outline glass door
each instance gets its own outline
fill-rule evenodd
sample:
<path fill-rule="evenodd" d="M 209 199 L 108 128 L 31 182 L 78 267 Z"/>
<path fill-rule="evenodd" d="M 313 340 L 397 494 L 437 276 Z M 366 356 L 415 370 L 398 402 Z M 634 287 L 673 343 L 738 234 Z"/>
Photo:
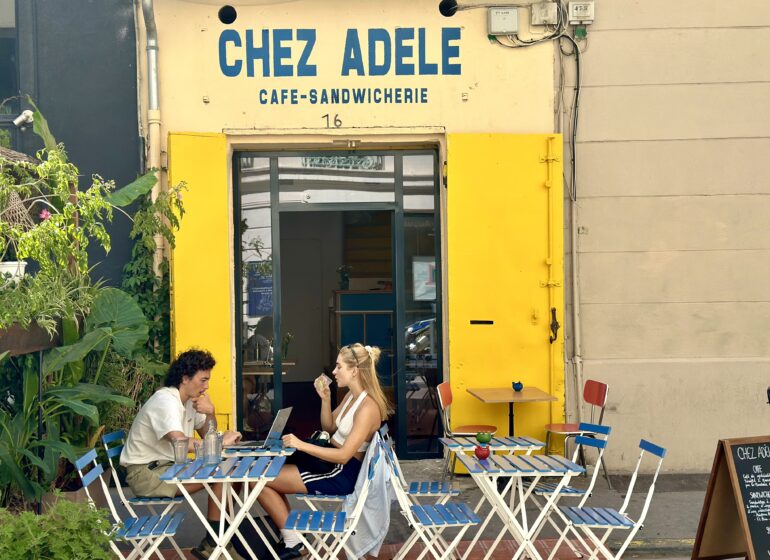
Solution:
<path fill-rule="evenodd" d="M 441 284 L 439 259 L 440 251 L 440 232 L 437 209 L 437 159 L 435 154 L 403 155 L 401 173 L 402 187 L 398 203 L 402 210 L 395 237 L 397 326 L 401 339 L 398 357 L 397 394 L 399 414 L 397 436 L 399 454 L 408 458 L 436 457 L 440 452 L 438 439 L 441 435 L 437 386 L 443 379 L 442 369 Z"/>

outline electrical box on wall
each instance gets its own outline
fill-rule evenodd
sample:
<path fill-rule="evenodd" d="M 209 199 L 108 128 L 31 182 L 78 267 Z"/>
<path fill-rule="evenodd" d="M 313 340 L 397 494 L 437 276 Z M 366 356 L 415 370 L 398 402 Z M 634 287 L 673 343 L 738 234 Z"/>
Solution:
<path fill-rule="evenodd" d="M 568 6 L 569 22 L 572 25 L 586 25 L 592 23 L 594 19 L 594 0 L 585 0 L 583 1 L 570 1 Z"/>
<path fill-rule="evenodd" d="M 488 10 L 488 31 L 489 35 L 512 35 L 518 32 L 518 7 L 490 7 Z"/>
<path fill-rule="evenodd" d="M 558 21 L 558 8 L 556 2 L 543 2 L 531 5 L 531 25 L 535 26 L 542 25 L 556 25 Z"/>

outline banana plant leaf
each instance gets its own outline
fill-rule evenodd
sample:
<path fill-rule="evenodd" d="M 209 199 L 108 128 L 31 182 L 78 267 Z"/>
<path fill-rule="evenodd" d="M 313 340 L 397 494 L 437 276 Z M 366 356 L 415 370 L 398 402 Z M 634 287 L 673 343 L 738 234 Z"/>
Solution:
<path fill-rule="evenodd" d="M 148 322 L 135 299 L 124 291 L 114 288 L 102 288 L 94 301 L 91 312 L 85 323 L 86 334 L 78 341 L 73 344 L 52 349 L 45 357 L 43 370 L 46 375 L 59 370 L 71 363 L 81 361 L 92 351 L 104 351 L 109 344 L 115 352 L 126 358 L 133 358 L 135 353 L 145 345 L 149 336 Z"/>
<path fill-rule="evenodd" d="M 3 472 L 20 490 L 26 499 L 31 500 L 35 500 L 44 493 L 42 487 L 36 482 L 28 479 L 24 472 L 15 461 L 8 447 L 4 442 L 0 442 L 0 472 Z"/>
<path fill-rule="evenodd" d="M 47 121 L 43 116 L 33 101 L 31 97 L 27 96 L 27 101 L 33 108 L 33 132 L 39 136 L 44 142 L 45 147 L 49 150 L 54 149 L 57 145 L 56 140 L 51 132 Z"/>
<path fill-rule="evenodd" d="M 47 451 L 45 452 L 54 451 L 57 457 L 61 455 L 65 456 L 70 461 L 75 462 L 81 454 L 82 450 L 68 443 L 52 439 L 31 443 L 30 448 L 36 448 L 41 447 Z"/>
<path fill-rule="evenodd" d="M 59 398 L 66 398 L 82 400 L 87 400 L 93 403 L 113 402 L 119 404 L 130 406 L 134 406 L 134 401 L 128 397 L 121 395 L 106 387 L 99 385 L 82 383 L 71 387 L 60 387 L 48 389 L 44 396 L 53 396 Z"/>
<path fill-rule="evenodd" d="M 107 328 L 99 328 L 85 334 L 79 341 L 71 345 L 54 348 L 49 351 L 44 358 L 43 369 L 44 376 L 56 371 L 62 369 L 65 365 L 81 361 L 93 350 L 103 350 L 112 337 L 111 329 Z"/>
<path fill-rule="evenodd" d="M 55 403 L 59 406 L 58 410 L 67 409 L 82 417 L 86 418 L 93 425 L 97 425 L 99 420 L 99 416 L 97 407 L 91 404 L 86 403 L 81 400 L 70 398 L 63 396 L 58 396 Z"/>
<path fill-rule="evenodd" d="M 145 195 L 150 192 L 153 187 L 157 182 L 156 170 L 152 170 L 138 178 L 129 184 L 111 193 L 107 198 L 108 202 L 114 206 L 119 207 L 124 207 L 129 205 L 140 197 Z"/>
<path fill-rule="evenodd" d="M 149 334 L 147 320 L 135 299 L 124 291 L 114 288 L 103 288 L 95 299 L 91 313 L 86 321 L 86 329 L 108 327 L 112 329 L 111 338 L 114 351 L 124 357 L 132 358 L 135 351 L 141 348 L 146 344 Z"/>

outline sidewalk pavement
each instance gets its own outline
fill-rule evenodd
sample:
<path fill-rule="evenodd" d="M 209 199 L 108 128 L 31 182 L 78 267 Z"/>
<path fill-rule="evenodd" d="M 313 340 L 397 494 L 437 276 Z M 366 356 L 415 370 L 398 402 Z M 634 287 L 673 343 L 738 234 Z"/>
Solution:
<path fill-rule="evenodd" d="M 690 558 L 708 479 L 708 475 L 660 475 L 644 527 L 637 534 L 625 554 L 626 558 L 642 558 L 649 560 L 660 558 Z M 606 480 L 599 475 L 589 504 L 619 508 L 623 501 L 629 477 L 611 476 L 613 489 L 609 489 Z M 388 536 L 379 557 L 386 560 L 392 558 L 412 532 L 394 505 Z M 442 460 L 401 461 L 406 478 L 411 481 L 440 479 Z M 203 528 L 186 505 L 188 514 L 181 530 L 176 539 L 182 549 L 196 546 L 203 536 Z M 474 506 L 481 495 L 470 476 L 456 476 L 454 482 L 462 490 L 458 499 Z M 649 477 L 639 477 L 629 510 L 633 518 L 641 510 L 645 494 L 650 482 Z M 555 541 L 555 533 L 547 527 L 541 534 L 538 546 L 547 558 Z M 515 550 L 513 541 L 507 540 L 500 544 L 492 558 L 510 558 Z M 482 545 L 492 543 L 502 524 L 497 522 L 490 524 L 481 537 Z M 567 547 L 563 546 L 556 556 L 559 560 L 576 558 Z M 625 537 L 625 532 L 617 530 L 609 541 L 610 547 Z M 586 486 L 588 481 L 585 477 L 573 478 L 575 486 Z M 255 506 L 253 514 L 263 515 L 260 506 Z M 173 550 L 164 551 L 167 558 L 174 558 Z M 484 553 L 470 555 L 469 560 L 483 557 Z M 202 505 L 205 497 L 200 493 L 196 497 Z M 470 530 L 465 538 L 468 542 L 474 536 Z M 416 558 L 418 554 L 408 556 Z"/>

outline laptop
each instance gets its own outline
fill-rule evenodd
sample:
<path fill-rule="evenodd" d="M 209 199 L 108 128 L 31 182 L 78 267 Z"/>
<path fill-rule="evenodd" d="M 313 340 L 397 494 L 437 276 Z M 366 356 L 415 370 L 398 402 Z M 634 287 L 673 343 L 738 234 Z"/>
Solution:
<path fill-rule="evenodd" d="M 248 447 L 262 448 L 266 449 L 276 445 L 281 445 L 281 438 L 289 417 L 294 407 L 287 407 L 278 411 L 276 415 L 265 440 L 255 440 L 243 441 L 233 444 L 226 445 L 225 449 L 234 449 Z"/>

